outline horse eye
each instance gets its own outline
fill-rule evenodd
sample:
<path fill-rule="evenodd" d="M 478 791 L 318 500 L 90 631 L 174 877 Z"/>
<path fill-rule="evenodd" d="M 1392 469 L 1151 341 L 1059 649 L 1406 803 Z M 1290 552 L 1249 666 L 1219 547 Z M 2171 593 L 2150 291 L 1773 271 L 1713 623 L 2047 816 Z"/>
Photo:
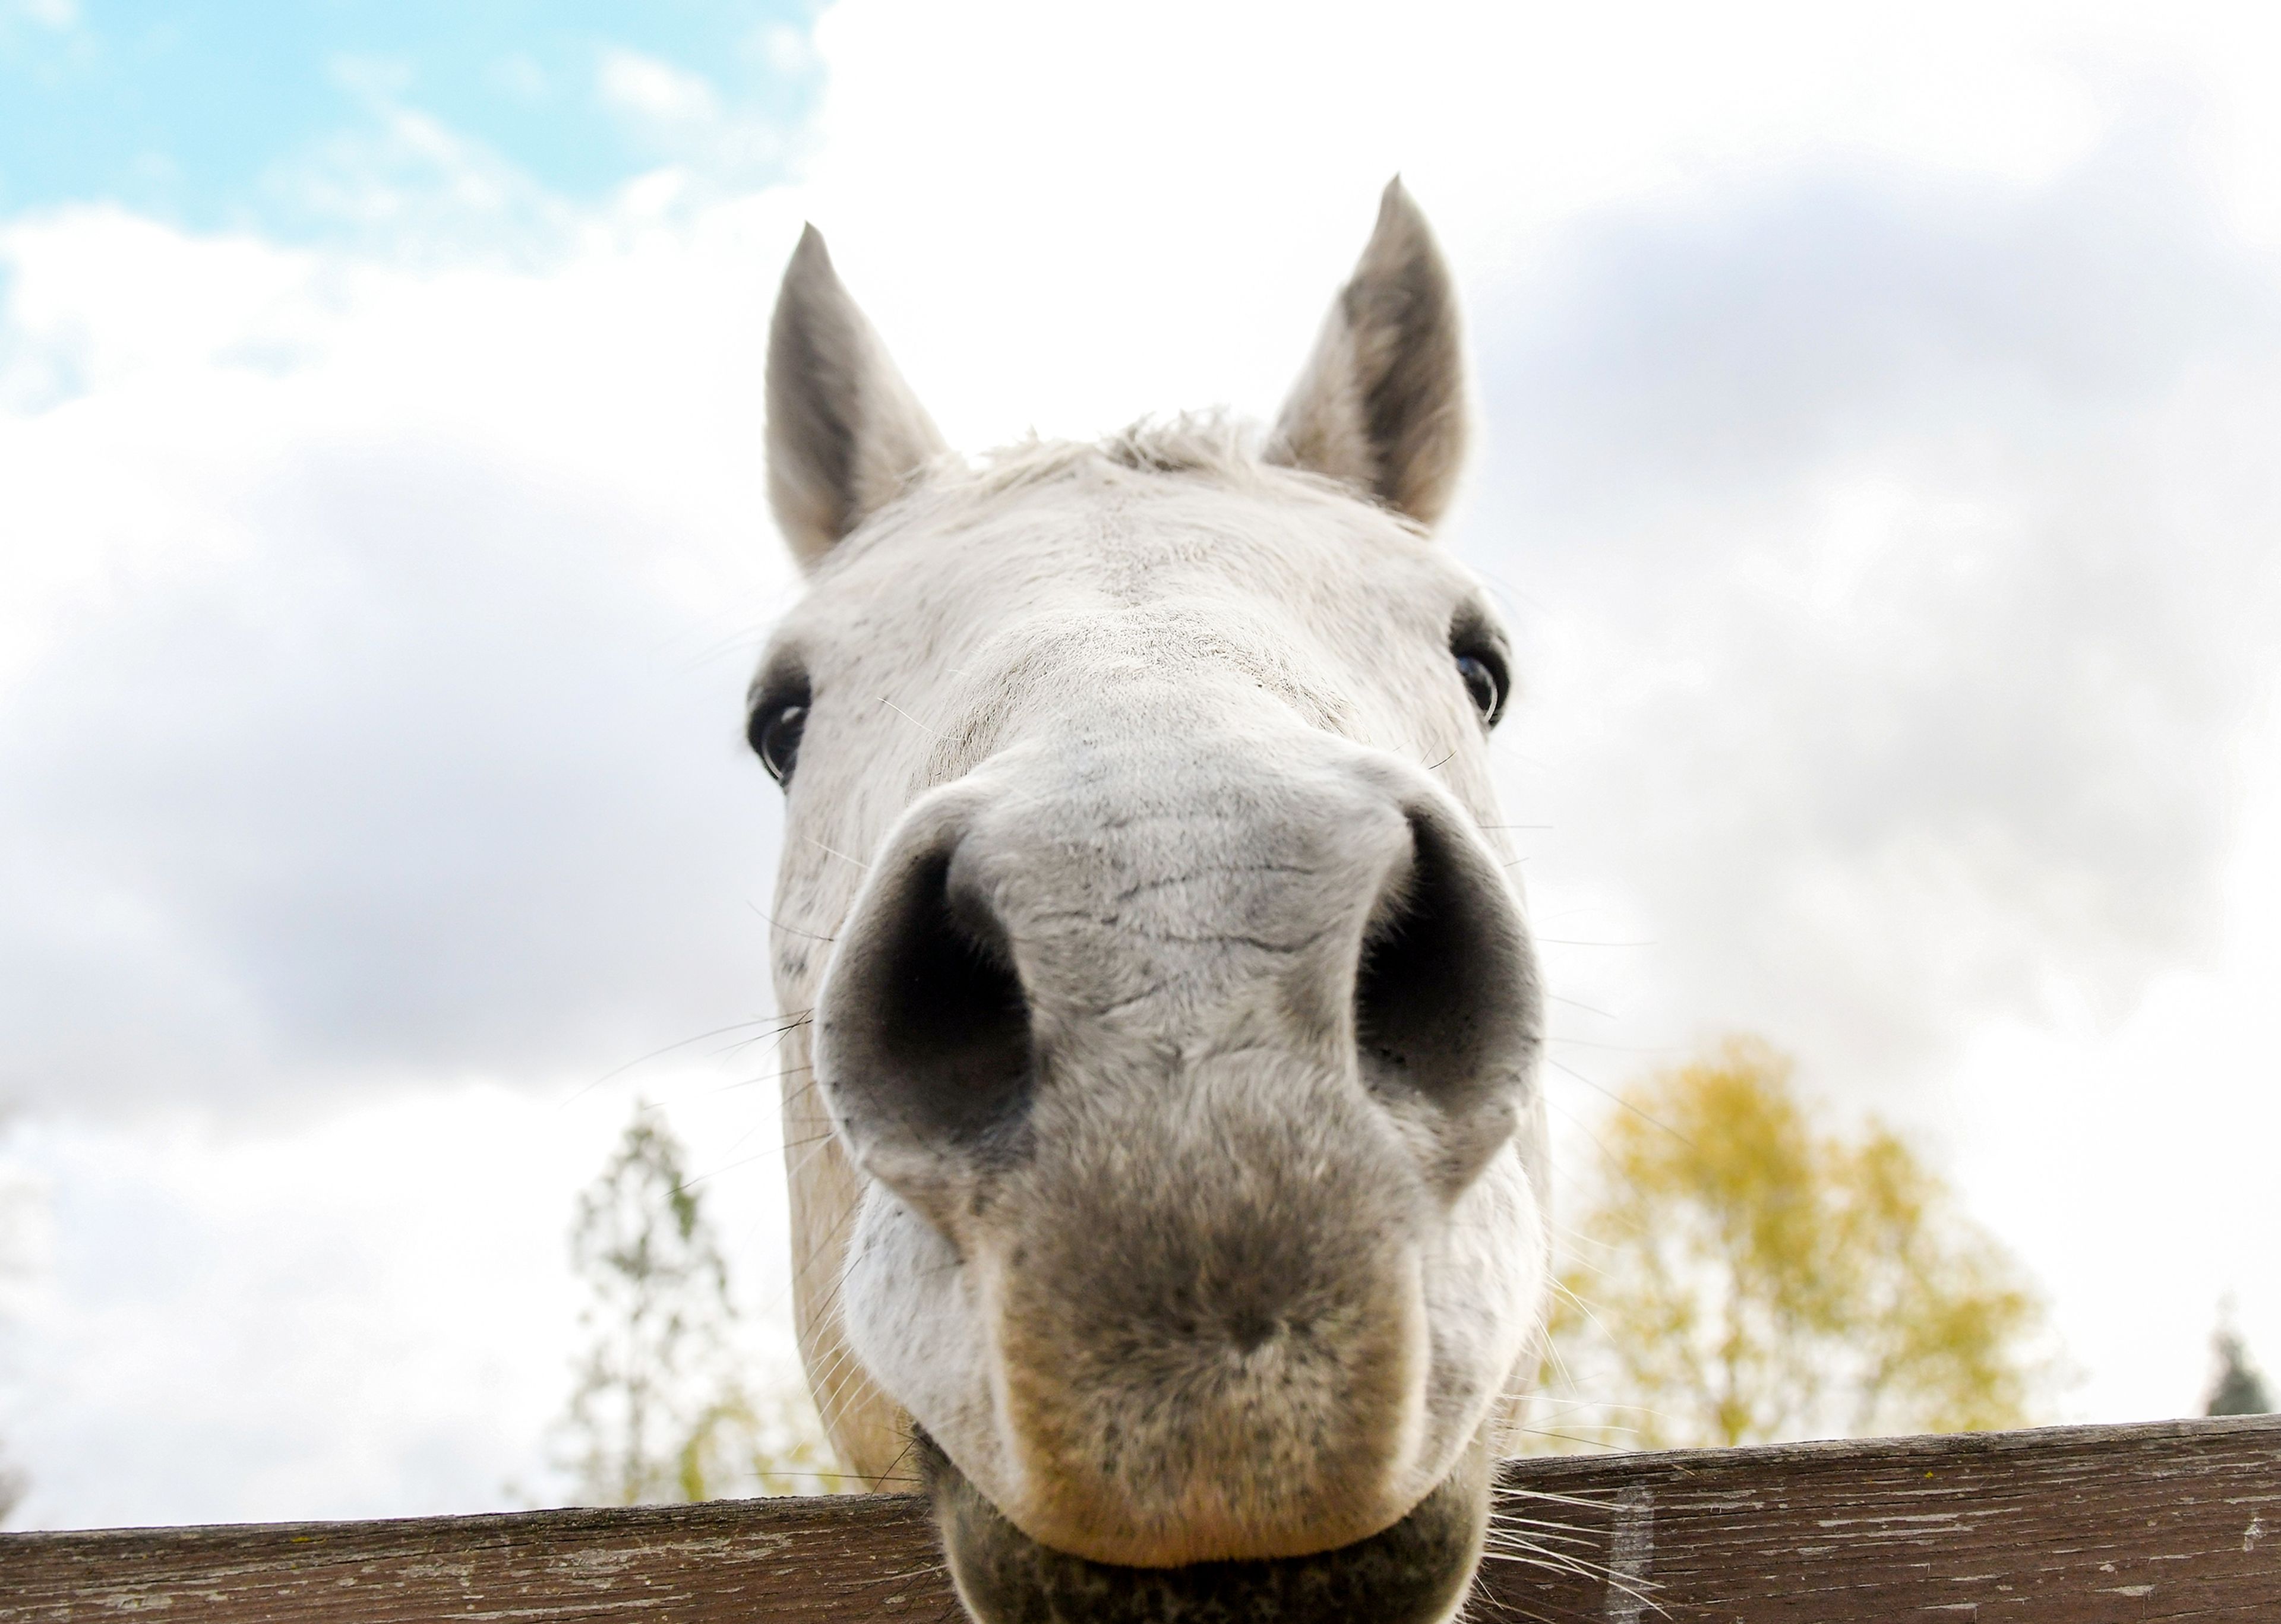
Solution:
<path fill-rule="evenodd" d="M 788 785 L 793 772 L 808 710 L 807 703 L 802 700 L 756 709 L 748 725 L 747 740 L 770 776 L 782 785 Z"/>
<path fill-rule="evenodd" d="M 1472 653 L 1460 653 L 1456 655 L 1457 667 L 1474 706 L 1487 725 L 1494 726 L 1501 716 L 1506 692 L 1506 682 L 1502 668 L 1488 656 Z"/>

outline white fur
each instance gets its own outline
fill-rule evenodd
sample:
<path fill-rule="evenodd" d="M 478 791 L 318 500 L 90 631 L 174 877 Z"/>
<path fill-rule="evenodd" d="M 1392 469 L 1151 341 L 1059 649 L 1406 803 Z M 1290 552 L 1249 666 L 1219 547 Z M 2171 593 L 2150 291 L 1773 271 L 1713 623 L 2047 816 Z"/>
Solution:
<path fill-rule="evenodd" d="M 1456 467 L 1450 445 L 1357 447 L 1352 356 L 1373 346 L 1337 315 L 1305 383 L 1264 452 L 1217 420 L 1134 432 L 1104 446 L 1030 445 L 975 469 L 937 458 L 892 500 L 861 495 L 845 540 L 807 519 L 794 545 L 814 564 L 811 592 L 775 635 L 756 692 L 796 666 L 811 690 L 775 906 L 777 989 L 787 1011 L 824 1010 L 822 1041 L 792 1034 L 784 1089 L 802 1349 L 834 1441 L 854 1471 L 888 1480 L 913 1416 L 1005 1516 L 1045 1543 L 1102 1561 L 1153 1564 L 1328 1550 L 1403 1517 L 1504 1413 L 1527 1372 L 1546 1285 L 1542 1105 L 1534 1085 L 1534 971 L 1517 959 L 1530 1038 L 1496 1058 L 1494 1098 L 1465 1115 L 1363 1083 L 1351 1002 L 1363 938 L 1404 885 L 1418 819 L 1447 831 L 1488 928 L 1519 917 L 1488 774 L 1486 736 L 1450 655 L 1452 616 L 1489 615 L 1477 584 L 1398 508 L 1439 512 Z M 1003 923 L 1041 1056 L 1027 1162 L 982 1168 L 875 1107 L 850 986 L 893 934 L 897 887 L 948 839 L 971 889 Z M 1299 1305 L 1250 1351 L 1185 1350 L 1161 1325 L 1117 1322 L 1114 1303 L 1188 1300 L 1183 1268 L 1209 1271 L 1256 1239 L 1286 1247 Z M 1117 1459 L 1085 1458 L 1097 1417 L 1119 1417 Z M 1419 391 L 1433 411 L 1463 396 L 1456 378 Z M 1309 422 L 1338 457 L 1303 467 Z M 889 427 L 906 461 L 913 418 L 897 407 Z M 816 470 L 793 467 L 778 486 L 808 491 Z M 852 466 L 880 467 L 877 446 L 856 445 Z"/>

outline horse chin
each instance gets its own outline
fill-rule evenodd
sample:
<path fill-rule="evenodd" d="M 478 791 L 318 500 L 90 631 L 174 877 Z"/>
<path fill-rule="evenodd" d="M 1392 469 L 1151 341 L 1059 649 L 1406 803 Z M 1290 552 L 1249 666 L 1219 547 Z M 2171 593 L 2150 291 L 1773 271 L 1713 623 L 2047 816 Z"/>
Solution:
<path fill-rule="evenodd" d="M 1158 1568 L 1105 1565 L 1051 1549 L 1020 1531 L 978 1491 L 924 1431 L 916 1434 L 914 1451 L 961 1597 L 978 1624 L 1185 1624 L 1192 1620 L 1226 1619 L 1268 1624 L 1442 1624 L 1456 1613 L 1481 1557 L 1489 1498 L 1489 1450 L 1477 1441 L 1455 1470 L 1399 1522 L 1361 1541 L 1311 1555 Z"/>

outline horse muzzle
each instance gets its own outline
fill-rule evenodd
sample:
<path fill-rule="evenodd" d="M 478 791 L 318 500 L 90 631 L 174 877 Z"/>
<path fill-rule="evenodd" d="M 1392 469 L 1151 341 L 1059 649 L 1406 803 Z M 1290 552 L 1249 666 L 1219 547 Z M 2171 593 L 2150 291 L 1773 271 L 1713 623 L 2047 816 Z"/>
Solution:
<path fill-rule="evenodd" d="M 1318 1553 L 1263 1560 L 1218 1561 L 1163 1568 L 1106 1565 L 1055 1551 L 1022 1533 L 979 1493 L 923 1432 L 915 1438 L 915 1453 L 961 1598 L 979 1624 L 1440 1624 L 1455 1614 L 1480 1562 L 1489 1504 L 1488 1450 L 1476 1443 L 1455 1470 L 1403 1519 L 1372 1536 Z"/>

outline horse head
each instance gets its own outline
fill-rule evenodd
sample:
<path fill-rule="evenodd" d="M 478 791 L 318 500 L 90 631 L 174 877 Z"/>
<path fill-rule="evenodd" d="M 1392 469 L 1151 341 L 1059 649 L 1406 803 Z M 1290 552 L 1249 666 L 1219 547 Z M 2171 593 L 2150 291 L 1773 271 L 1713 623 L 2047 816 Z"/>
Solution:
<path fill-rule="evenodd" d="M 750 739 L 788 796 L 773 960 L 783 1009 L 813 1015 L 790 1047 L 785 1094 L 803 1355 L 837 1448 L 879 1482 L 912 1460 L 929 1488 L 965 1605 L 982 1620 L 1226 1616 L 1434 1620 L 1458 1607 L 1480 1553 L 1488 1474 L 1533 1367 L 1547 1280 L 1538 974 L 1493 805 L 1487 749 L 1512 690 L 1506 634 L 1482 586 L 1431 537 L 1459 472 L 1467 419 L 1454 288 L 1422 217 L 1397 182 L 1278 423 L 1258 435 L 1210 417 L 1137 428 L 1101 445 L 1029 444 L 972 464 L 950 454 L 809 231 L 785 274 L 769 349 L 770 495 L 808 589 L 773 637 L 751 691 Z"/>

